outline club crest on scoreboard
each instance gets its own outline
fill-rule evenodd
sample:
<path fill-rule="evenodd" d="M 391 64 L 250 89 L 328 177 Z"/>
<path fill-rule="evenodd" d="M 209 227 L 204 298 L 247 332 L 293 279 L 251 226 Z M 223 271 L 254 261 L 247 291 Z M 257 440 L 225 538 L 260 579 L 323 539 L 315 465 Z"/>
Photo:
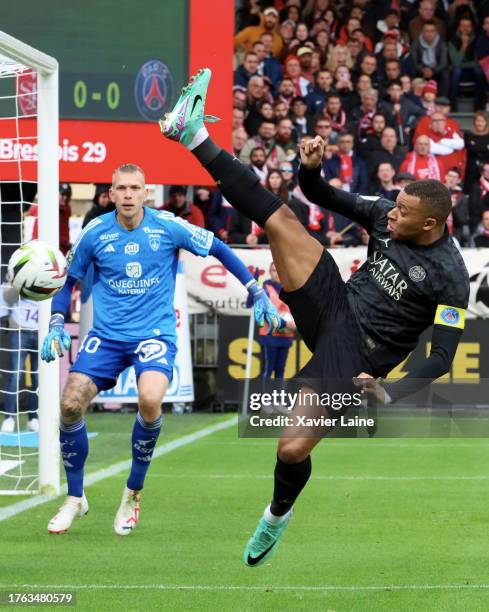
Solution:
<path fill-rule="evenodd" d="M 144 64 L 139 70 L 135 79 L 135 86 L 134 90 L 136 105 L 141 116 L 150 121 L 155 121 L 160 120 L 164 110 L 168 108 L 172 102 L 174 89 L 173 78 L 169 69 L 164 63 L 159 60 L 150 60 Z"/>

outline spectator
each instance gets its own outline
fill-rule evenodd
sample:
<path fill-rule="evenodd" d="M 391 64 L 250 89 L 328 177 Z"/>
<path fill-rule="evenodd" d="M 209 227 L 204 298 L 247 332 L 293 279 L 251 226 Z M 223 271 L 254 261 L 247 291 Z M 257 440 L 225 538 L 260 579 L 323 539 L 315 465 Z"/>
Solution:
<path fill-rule="evenodd" d="M 476 230 L 477 226 L 480 221 L 482 213 L 485 209 L 489 209 L 489 162 L 487 162 L 482 164 L 482 171 L 480 176 L 478 182 L 468 187 L 470 188 L 470 196 L 469 200 L 470 214 L 470 227 L 472 232 Z"/>
<path fill-rule="evenodd" d="M 342 104 L 345 111 L 349 116 L 352 110 L 360 106 L 361 102 L 361 96 L 363 92 L 372 89 L 372 83 L 371 79 L 368 75 L 362 74 L 358 79 L 354 88 L 354 91 L 346 94 L 342 93 Z"/>
<path fill-rule="evenodd" d="M 447 124 L 446 118 L 442 112 L 438 111 L 432 114 L 428 130 L 417 129 L 417 134 L 424 134 L 428 136 L 430 140 L 430 152 L 439 158 L 443 158 L 443 164 L 445 168 L 457 167 L 463 177 L 465 173 L 466 155 L 464 148 L 464 140 L 462 134 Z"/>
<path fill-rule="evenodd" d="M 296 134 L 292 120 L 287 117 L 281 119 L 277 122 L 277 126 L 275 140 L 278 146 L 280 146 L 284 152 L 287 160 L 291 160 L 295 158 L 297 154 L 298 148 Z"/>
<path fill-rule="evenodd" d="M 352 105 L 350 99 L 353 93 L 354 87 L 351 78 L 351 74 L 349 69 L 345 66 L 339 66 L 336 70 L 334 74 L 334 87 L 337 93 L 341 96 L 342 104 L 347 104 L 350 108 Z"/>
<path fill-rule="evenodd" d="M 489 120 L 487 115 L 482 111 L 477 111 L 474 115 L 472 131 L 466 131 L 464 135 L 465 146 L 467 153 L 467 165 L 465 177 L 465 192 L 469 194 L 472 185 L 478 181 L 480 175 L 480 171 L 484 163 L 489 163 Z"/>
<path fill-rule="evenodd" d="M 283 180 L 287 188 L 289 196 L 289 200 L 290 202 L 291 195 L 296 183 L 296 179 L 294 171 L 294 167 L 291 161 L 283 162 L 279 165 L 279 170 Z"/>
<path fill-rule="evenodd" d="M 309 27 L 313 27 L 314 23 L 322 19 L 327 8 L 330 3 L 329 0 L 308 0 L 302 12 L 302 16 L 305 22 L 308 23 Z"/>
<path fill-rule="evenodd" d="M 408 172 L 399 172 L 397 175 L 397 184 L 399 185 L 400 189 L 405 189 L 406 186 L 411 183 L 416 181 L 416 177 L 412 174 Z"/>
<path fill-rule="evenodd" d="M 258 104 L 266 99 L 264 82 L 264 78 L 256 75 L 251 77 L 248 83 L 247 92 L 247 107 L 250 111 L 258 106 Z"/>
<path fill-rule="evenodd" d="M 489 15 L 486 15 L 483 20 L 482 27 L 482 32 L 480 32 L 476 38 L 475 47 L 476 65 L 474 69 L 478 74 L 478 80 L 482 83 L 481 90 L 476 92 L 476 99 L 475 106 L 477 109 L 484 108 L 487 100 L 487 96 L 489 69 L 487 58 L 489 55 Z M 482 68 L 484 64 L 486 68 Z"/>
<path fill-rule="evenodd" d="M 421 77 L 417 77 L 412 79 L 411 86 L 411 97 L 415 103 L 419 105 L 421 108 L 425 108 L 423 104 L 423 100 L 422 100 L 424 88 L 427 84 L 427 80 Z M 436 92 L 438 87 L 435 80 L 434 82 L 436 85 Z"/>
<path fill-rule="evenodd" d="M 259 62 L 257 54 L 253 51 L 249 51 L 244 56 L 243 63 L 238 66 L 234 73 L 234 85 L 240 86 L 246 88 L 247 88 L 249 81 L 251 77 L 257 74 Z"/>
<path fill-rule="evenodd" d="M 400 167 L 401 172 L 408 172 L 416 177 L 416 180 L 433 179 L 441 181 L 444 174 L 444 170 L 441 162 L 434 155 L 430 153 L 430 139 L 425 135 L 419 135 L 415 141 L 414 150 L 408 153 L 405 158 Z"/>
<path fill-rule="evenodd" d="M 329 121 L 332 129 L 332 133 L 331 135 L 333 142 L 336 140 L 339 133 L 346 129 L 346 114 L 342 108 L 341 99 L 339 95 L 333 94 L 328 99 L 322 113 L 323 117 Z"/>
<path fill-rule="evenodd" d="M 452 37 L 448 45 L 448 52 L 450 61 L 452 66 L 451 71 L 451 79 L 450 96 L 452 109 L 457 112 L 457 99 L 460 81 L 475 81 L 475 87 L 476 97 L 474 100 L 475 111 L 484 107 L 485 98 L 484 94 L 486 78 L 476 67 L 475 39 L 473 22 L 470 19 L 462 18 L 459 23 L 454 37 Z"/>
<path fill-rule="evenodd" d="M 206 218 L 206 228 L 210 230 L 224 242 L 229 242 L 229 231 L 233 217 L 233 208 L 229 202 L 224 197 L 218 188 L 212 195 L 210 204 Z"/>
<path fill-rule="evenodd" d="M 436 108 L 435 100 L 437 96 L 438 86 L 435 80 L 428 80 L 424 86 L 422 91 L 421 102 L 421 106 L 424 110 L 426 115 L 429 117 L 435 112 Z"/>
<path fill-rule="evenodd" d="M 314 36 L 314 43 L 315 49 L 319 52 L 320 56 L 320 62 L 321 66 L 327 62 L 331 48 L 329 31 L 325 30 L 321 30 Z"/>
<path fill-rule="evenodd" d="M 407 75 L 402 76 L 401 62 L 397 59 L 390 59 L 385 61 L 384 68 L 384 87 L 387 87 L 390 82 L 400 80 L 406 77 L 408 79 L 409 87 L 407 91 L 409 92 L 410 88 L 410 77 Z M 401 84 L 402 87 L 402 81 Z"/>
<path fill-rule="evenodd" d="M 396 172 L 391 163 L 387 162 L 383 162 L 379 164 L 377 171 L 377 187 L 373 190 L 373 194 L 377 194 L 391 201 L 395 202 L 400 190 L 399 185 L 395 184 L 394 179 Z"/>
<path fill-rule="evenodd" d="M 282 287 L 274 262 L 272 262 L 269 269 L 270 279 L 264 281 L 263 288 L 281 316 L 286 322 L 285 330 L 268 334 L 268 323 L 259 329 L 259 341 L 261 349 L 261 355 L 262 379 L 266 380 L 271 379 L 273 373 L 275 380 L 280 380 L 284 378 L 285 367 L 289 350 L 292 344 L 296 327 L 288 306 L 279 298 Z"/>
<path fill-rule="evenodd" d="M 453 26 L 459 23 L 461 19 L 468 19 L 474 24 L 478 23 L 477 13 L 471 0 L 454 0 L 448 7 L 448 15 L 450 19 L 450 26 L 455 29 Z M 485 2 L 482 2 L 484 12 L 487 11 L 487 6 L 484 6 Z"/>
<path fill-rule="evenodd" d="M 386 110 L 384 104 L 378 102 L 378 91 L 373 88 L 369 90 L 363 91 L 361 95 L 361 103 L 360 107 L 354 109 L 350 114 L 349 120 L 355 125 L 355 130 L 358 138 L 365 138 L 367 134 L 371 133 L 372 129 L 372 121 L 375 114 L 384 114 Z"/>
<path fill-rule="evenodd" d="M 482 214 L 480 223 L 473 238 L 475 247 L 480 248 L 489 248 L 489 210 L 485 210 Z"/>
<path fill-rule="evenodd" d="M 447 97 L 436 97 L 434 103 L 434 111 L 442 113 L 444 115 L 446 122 L 446 126 L 450 128 L 452 131 L 462 135 L 462 131 L 459 123 L 454 119 L 449 116 L 450 110 L 450 103 Z M 416 127 L 414 137 L 415 139 L 419 134 L 428 132 L 431 121 L 431 115 L 426 115 L 419 120 Z"/>
<path fill-rule="evenodd" d="M 257 145 L 251 150 L 250 155 L 250 161 L 249 166 L 252 171 L 257 175 L 261 182 L 264 186 L 268 173 L 268 168 L 266 164 L 266 154 L 265 150 L 262 145 Z"/>
<path fill-rule="evenodd" d="M 389 30 L 392 30 L 400 27 L 400 14 L 398 10 L 394 9 L 390 9 L 384 14 L 383 18 L 379 19 L 376 23 L 376 27 L 378 31 L 382 34 Z"/>
<path fill-rule="evenodd" d="M 260 24 L 257 26 L 250 26 L 246 27 L 235 35 L 234 42 L 235 49 L 243 46 L 245 52 L 250 51 L 253 44 L 258 41 L 264 32 L 270 33 L 273 37 L 272 53 L 275 57 L 279 58 L 283 46 L 283 42 L 281 37 L 277 30 L 278 20 L 278 12 L 274 7 L 269 7 L 265 9 L 260 17 Z"/>
<path fill-rule="evenodd" d="M 421 34 L 414 40 L 411 46 L 411 56 L 415 67 L 416 73 L 428 80 L 435 80 L 438 85 L 438 91 L 441 96 L 447 96 L 449 87 L 448 64 L 448 53 L 446 44 L 442 39 L 436 24 L 434 21 L 428 21 L 424 23 Z"/>
<path fill-rule="evenodd" d="M 432 0 L 422 0 L 419 6 L 418 15 L 409 22 L 408 28 L 411 41 L 415 41 L 420 35 L 424 27 L 427 23 L 431 23 L 435 25 L 442 38 L 445 39 L 447 34 L 445 22 L 439 18 L 435 16 L 436 2 Z"/>
<path fill-rule="evenodd" d="M 333 78 L 331 72 L 326 69 L 321 69 L 317 74 L 314 89 L 310 91 L 306 97 L 306 101 L 308 106 L 309 112 L 313 115 L 320 113 L 327 99 L 335 90 L 333 87 Z"/>
<path fill-rule="evenodd" d="M 290 44 L 294 38 L 296 25 L 293 20 L 287 19 L 280 25 L 280 35 L 283 41 L 283 46 L 280 59 L 284 59 L 289 53 L 288 49 Z"/>
<path fill-rule="evenodd" d="M 21 372 L 25 370 L 28 356 L 30 360 L 31 388 L 26 392 L 28 416 L 27 427 L 29 431 L 39 432 L 39 422 L 37 413 L 38 403 L 38 396 L 36 392 L 38 387 L 38 302 L 20 297 L 14 288 L 6 285 L 0 288 L 3 292 L 2 299 L 10 311 L 8 337 L 8 366 L 9 374 L 4 395 L 3 410 L 6 415 L 1 427 L 1 433 L 14 433 L 17 414 L 23 390 L 19 386 L 19 379 Z"/>
<path fill-rule="evenodd" d="M 244 125 L 245 128 L 250 137 L 256 135 L 260 126 L 263 121 L 274 122 L 275 120 L 273 104 L 267 100 L 261 100 L 256 105 L 251 108 L 249 113 L 245 120 Z"/>
<path fill-rule="evenodd" d="M 172 185 L 169 190 L 169 199 L 163 208 L 173 213 L 174 215 L 202 228 L 205 228 L 205 222 L 203 213 L 198 206 L 194 206 L 186 197 L 187 191 L 187 187 L 180 185 Z"/>
<path fill-rule="evenodd" d="M 332 129 L 330 121 L 320 116 L 316 120 L 314 125 L 313 132 L 314 136 L 319 135 L 324 140 L 327 145 L 333 142 L 332 135 Z"/>
<path fill-rule="evenodd" d="M 253 45 L 253 50 L 256 54 L 258 58 L 258 62 L 257 73 L 261 76 L 268 77 L 272 84 L 273 89 L 275 92 L 282 77 L 283 71 L 282 66 L 278 60 L 271 54 L 271 48 L 273 44 L 273 38 L 271 34 L 266 32 L 261 35 L 260 40 Z"/>
<path fill-rule="evenodd" d="M 247 90 L 240 86 L 233 86 L 233 107 L 243 110 L 246 110 L 247 104 Z"/>
<path fill-rule="evenodd" d="M 353 66 L 358 62 L 363 51 L 362 46 L 358 40 L 354 39 L 350 39 L 347 43 L 347 49 L 350 55 Z"/>
<path fill-rule="evenodd" d="M 312 86 L 308 79 L 302 74 L 300 63 L 296 55 L 289 55 L 284 62 L 285 72 L 285 76 L 292 81 L 294 88 L 294 96 L 306 96 L 308 92 L 312 89 Z"/>
<path fill-rule="evenodd" d="M 312 66 L 313 55 L 313 51 L 307 46 L 303 46 L 298 49 L 297 53 L 297 57 L 299 61 L 302 76 L 307 79 L 312 86 L 314 83 L 314 69 Z"/>
<path fill-rule="evenodd" d="M 326 66 L 331 73 L 334 74 L 339 66 L 345 66 L 351 69 L 353 65 L 353 63 L 347 48 L 341 45 L 337 45 L 331 49 L 329 58 Z"/>
<path fill-rule="evenodd" d="M 361 244 L 360 229 L 358 225 L 342 215 L 328 210 L 324 210 L 324 223 L 327 229 L 326 233 L 327 247 L 332 248 L 354 246 Z M 330 185 L 338 189 L 344 189 L 344 185 L 340 179 L 333 178 L 328 181 Z"/>
<path fill-rule="evenodd" d="M 339 150 L 337 154 L 333 155 L 331 159 L 323 162 L 323 169 L 326 180 L 334 178 L 339 178 L 342 183 L 342 189 L 356 193 L 368 193 L 368 177 L 365 162 L 354 153 L 353 148 L 353 135 L 347 132 L 343 132 L 339 136 L 337 141 Z"/>
<path fill-rule="evenodd" d="M 386 116 L 389 122 L 394 128 L 399 142 L 401 146 L 407 146 L 409 142 L 411 133 L 414 129 L 417 120 L 425 114 L 423 110 L 408 98 L 402 94 L 402 90 L 401 81 L 390 81 L 387 90 L 389 98 L 389 102 L 385 104 L 386 108 Z"/>
<path fill-rule="evenodd" d="M 239 158 L 243 147 L 248 139 L 248 135 L 244 128 L 238 128 L 232 131 L 232 140 L 233 152 L 235 156 Z"/>
<path fill-rule="evenodd" d="M 101 215 L 115 210 L 115 204 L 110 199 L 109 191 L 110 193 L 111 184 L 95 184 L 95 193 L 92 202 L 94 203 L 85 216 L 82 225 L 82 229 L 93 219 Z"/>
<path fill-rule="evenodd" d="M 377 59 L 374 53 L 368 52 L 363 55 L 357 69 L 354 71 L 355 79 L 356 81 L 362 75 L 366 75 L 370 77 L 372 83 L 372 87 L 378 90 L 380 86 L 380 80 L 377 71 Z"/>
<path fill-rule="evenodd" d="M 377 56 L 377 71 L 384 82 L 387 75 L 385 69 L 388 61 L 394 61 L 398 62 L 402 51 L 402 44 L 398 42 L 395 38 L 387 37 L 384 41 L 381 51 Z"/>
<path fill-rule="evenodd" d="M 287 107 L 289 109 L 291 101 L 295 96 L 295 86 L 291 78 L 286 77 L 279 83 L 278 97 L 277 102 L 283 102 Z"/>
<path fill-rule="evenodd" d="M 307 116 L 307 105 L 303 97 L 297 96 L 292 101 L 290 109 L 291 111 L 291 117 L 296 131 L 299 137 L 300 138 L 312 132 L 310 122 Z"/>
<path fill-rule="evenodd" d="M 370 179 L 376 176 L 379 164 L 387 162 L 392 165 L 397 173 L 399 169 L 403 158 L 402 150 L 397 146 L 397 137 L 394 128 L 387 126 L 383 131 L 380 138 L 380 147 L 372 152 L 367 159 L 367 168 Z"/>
<path fill-rule="evenodd" d="M 243 123 L 245 118 L 245 111 L 239 108 L 235 107 L 233 108 L 232 117 L 232 129 L 234 130 L 243 127 Z"/>
<path fill-rule="evenodd" d="M 289 114 L 289 105 L 281 101 L 277 101 L 274 106 L 274 112 L 276 121 L 278 121 L 283 118 L 288 118 Z"/>
<path fill-rule="evenodd" d="M 240 158 L 244 164 L 250 164 L 250 153 L 255 147 L 260 146 L 264 148 L 267 167 L 276 169 L 281 161 L 286 161 L 286 156 L 282 148 L 276 144 L 275 140 L 276 128 L 275 123 L 264 119 L 258 129 L 257 135 L 249 139 L 245 144 L 242 150 Z"/>
<path fill-rule="evenodd" d="M 359 156 L 366 161 L 367 161 L 372 152 L 379 149 L 381 136 L 386 126 L 386 119 L 384 115 L 380 113 L 375 113 L 372 119 L 371 129 L 361 138 L 357 138 L 355 149 Z"/>
<path fill-rule="evenodd" d="M 66 255 L 70 249 L 69 224 L 69 220 L 71 216 L 71 208 L 70 203 L 72 195 L 72 189 L 70 184 L 66 183 L 59 183 L 59 247 L 63 254 Z M 38 205 L 36 203 L 30 207 L 28 214 L 31 216 L 35 217 L 32 233 L 32 239 L 38 239 Z"/>
<path fill-rule="evenodd" d="M 469 208 L 468 196 L 464 194 L 460 184 L 461 180 L 461 175 L 458 167 L 453 167 L 448 170 L 444 178 L 444 183 L 450 193 L 452 204 L 452 210 L 447 220 L 447 225 L 450 235 L 457 240 L 459 246 L 470 246 Z"/>

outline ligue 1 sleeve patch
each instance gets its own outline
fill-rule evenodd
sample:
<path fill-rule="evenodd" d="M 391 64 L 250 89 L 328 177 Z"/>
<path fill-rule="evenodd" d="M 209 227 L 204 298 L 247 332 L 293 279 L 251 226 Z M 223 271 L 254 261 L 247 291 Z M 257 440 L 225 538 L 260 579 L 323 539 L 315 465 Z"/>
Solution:
<path fill-rule="evenodd" d="M 465 319 L 465 309 L 455 307 L 447 305 L 438 305 L 434 321 L 434 324 L 447 326 L 460 329 L 464 329 Z"/>

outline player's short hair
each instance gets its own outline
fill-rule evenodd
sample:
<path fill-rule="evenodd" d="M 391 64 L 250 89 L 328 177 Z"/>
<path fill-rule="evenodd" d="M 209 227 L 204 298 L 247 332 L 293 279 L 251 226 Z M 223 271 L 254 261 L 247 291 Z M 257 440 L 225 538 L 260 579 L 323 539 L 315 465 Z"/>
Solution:
<path fill-rule="evenodd" d="M 416 181 L 407 185 L 404 190 L 406 194 L 419 198 L 422 207 L 425 213 L 434 218 L 441 223 L 445 222 L 452 208 L 452 203 L 450 193 L 446 187 L 438 180 L 430 179 Z"/>
<path fill-rule="evenodd" d="M 114 185 L 114 178 L 117 173 L 134 173 L 139 172 L 142 176 L 145 181 L 145 174 L 141 167 L 135 164 L 131 163 L 124 163 L 118 167 L 113 171 L 112 178 L 112 185 Z"/>

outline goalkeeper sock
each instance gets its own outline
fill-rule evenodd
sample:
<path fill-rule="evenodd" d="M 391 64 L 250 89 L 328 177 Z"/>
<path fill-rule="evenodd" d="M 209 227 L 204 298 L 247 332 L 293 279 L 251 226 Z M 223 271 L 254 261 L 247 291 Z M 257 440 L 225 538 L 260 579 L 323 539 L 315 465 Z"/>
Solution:
<path fill-rule="evenodd" d="M 161 430 L 162 422 L 162 416 L 153 422 L 146 422 L 138 411 L 132 434 L 132 462 L 131 471 L 127 483 L 127 487 L 132 490 L 138 491 L 142 489 L 144 484 L 144 480 L 150 464 L 153 452 Z"/>
<path fill-rule="evenodd" d="M 304 461 L 293 464 L 284 463 L 278 456 L 274 474 L 274 489 L 273 498 L 270 507 L 270 512 L 276 516 L 282 516 L 289 511 L 310 477 L 311 471 L 311 458 L 309 455 Z"/>
<path fill-rule="evenodd" d="M 82 498 L 83 494 L 84 464 L 88 455 L 88 438 L 84 420 L 70 425 L 60 423 L 60 444 L 62 457 L 67 479 L 68 487 L 68 495 Z"/>
<path fill-rule="evenodd" d="M 262 186 L 257 176 L 234 156 L 219 148 L 209 137 L 201 144 L 194 148 L 192 152 L 215 180 L 221 192 L 231 205 L 246 216 L 256 222 L 259 226 L 264 227 L 268 218 L 283 205 L 280 199 Z"/>

